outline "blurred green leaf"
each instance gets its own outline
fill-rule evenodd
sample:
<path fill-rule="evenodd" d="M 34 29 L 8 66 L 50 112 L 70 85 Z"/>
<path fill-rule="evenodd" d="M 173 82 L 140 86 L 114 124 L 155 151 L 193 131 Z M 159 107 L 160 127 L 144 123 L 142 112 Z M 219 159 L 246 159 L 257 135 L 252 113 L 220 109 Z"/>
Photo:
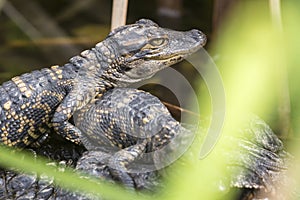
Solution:
<path fill-rule="evenodd" d="M 222 33 L 219 40 L 213 44 L 213 51 L 221 56 L 217 63 L 223 77 L 227 98 L 227 115 L 224 128 L 223 135 L 234 134 L 242 121 L 251 112 L 267 118 L 277 113 L 278 99 L 280 95 L 279 90 L 281 79 L 282 67 L 285 66 L 283 70 L 287 69 L 288 74 L 292 108 L 291 120 L 294 133 L 299 134 L 300 125 L 300 94 L 299 90 L 300 58 L 300 42 L 299 38 L 300 28 L 299 3 L 295 1 L 283 1 L 283 33 L 273 26 L 267 1 L 245 1 L 238 6 L 224 25 Z M 225 167 L 225 158 L 218 153 L 225 144 L 222 137 L 215 149 L 206 159 L 188 162 L 183 166 L 177 166 L 167 182 L 167 186 L 163 192 L 162 199 L 211 199 L 222 198 L 223 194 L 218 183 L 219 177 L 226 177 Z M 104 183 L 98 183 L 80 178 L 67 170 L 63 173 L 45 165 L 45 161 L 34 161 L 30 159 L 23 159 L 23 153 L 18 153 L 13 156 L 5 149 L 1 147 L 0 162 L 2 166 L 19 168 L 30 173 L 33 169 L 39 173 L 43 173 L 56 178 L 56 183 L 61 186 L 76 189 L 111 199 L 148 199 L 148 196 L 138 196 L 119 187 L 113 187 Z M 200 138 L 190 152 L 197 156 Z M 207 96 L 204 102 L 208 103 Z M 202 131 L 199 135 L 203 135 Z"/>
<path fill-rule="evenodd" d="M 76 191 L 94 195 L 98 197 L 103 197 L 111 199 L 133 199 L 138 198 L 142 199 L 142 196 L 139 196 L 122 188 L 117 185 L 113 185 L 95 178 L 88 179 L 80 178 L 80 174 L 74 172 L 72 169 L 66 168 L 62 171 L 55 167 L 48 166 L 46 160 L 42 159 L 43 158 L 34 159 L 32 155 L 27 153 L 14 150 L 6 147 L 0 146 L 0 165 L 3 167 L 12 169 L 16 170 L 20 170 L 24 173 L 29 173 L 35 172 L 39 174 L 44 174 L 50 177 L 54 177 L 55 184 L 64 188 L 69 189 L 72 191 Z"/>

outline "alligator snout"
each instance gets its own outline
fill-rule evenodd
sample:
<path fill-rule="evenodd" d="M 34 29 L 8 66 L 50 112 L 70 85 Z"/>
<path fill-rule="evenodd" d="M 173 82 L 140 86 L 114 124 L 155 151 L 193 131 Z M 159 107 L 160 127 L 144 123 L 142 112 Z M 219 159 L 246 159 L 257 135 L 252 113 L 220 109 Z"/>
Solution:
<path fill-rule="evenodd" d="M 191 37 L 198 42 L 200 42 L 203 47 L 206 43 L 207 39 L 205 35 L 205 34 L 200 31 L 196 29 L 193 29 L 189 31 Z"/>

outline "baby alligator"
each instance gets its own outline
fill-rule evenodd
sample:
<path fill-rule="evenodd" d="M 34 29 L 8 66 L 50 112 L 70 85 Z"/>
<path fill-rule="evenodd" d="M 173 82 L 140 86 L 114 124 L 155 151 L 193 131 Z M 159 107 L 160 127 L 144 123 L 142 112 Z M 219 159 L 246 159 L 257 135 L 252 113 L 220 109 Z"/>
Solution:
<path fill-rule="evenodd" d="M 99 43 L 92 49 L 81 52 L 81 54 L 70 59 L 68 63 L 62 66 L 54 66 L 15 77 L 0 86 L 0 142 L 10 146 L 23 147 L 39 143 L 43 140 L 50 126 L 54 128 L 55 132 L 70 141 L 76 143 L 80 143 L 81 131 L 67 121 L 72 117 L 73 113 L 86 105 L 96 96 L 104 93 L 110 89 L 116 87 L 123 87 L 135 82 L 141 81 L 150 77 L 160 70 L 176 63 L 182 60 L 202 47 L 206 43 L 206 38 L 204 34 L 198 30 L 194 30 L 183 32 L 162 28 L 150 20 L 142 19 L 134 24 L 123 26 L 114 30 L 108 35 L 106 39 Z"/>
<path fill-rule="evenodd" d="M 77 112 L 74 116 L 75 124 L 82 132 L 84 136 L 82 140 L 87 149 L 104 151 L 112 155 L 105 163 L 111 168 L 112 173 L 125 185 L 132 187 L 134 186 L 134 181 L 127 173 L 146 171 L 150 169 L 155 170 L 155 168 L 149 168 L 149 157 L 153 158 L 153 165 L 159 169 L 169 164 L 167 161 L 173 158 L 177 159 L 190 144 L 190 142 L 194 137 L 191 131 L 185 128 L 171 116 L 166 107 L 162 104 L 158 98 L 146 92 L 130 88 L 116 88 L 104 94 L 101 98 L 96 99 L 83 109 Z M 226 159 L 231 181 L 229 181 L 232 187 L 245 188 L 265 189 L 267 191 L 273 191 L 283 171 L 286 171 L 287 165 L 288 154 L 284 151 L 282 143 L 265 122 L 255 116 L 251 116 L 250 120 L 247 124 L 237 136 L 225 136 L 223 140 L 228 140 L 229 147 L 226 146 L 219 151 Z M 147 159 L 142 159 L 148 155 Z"/>

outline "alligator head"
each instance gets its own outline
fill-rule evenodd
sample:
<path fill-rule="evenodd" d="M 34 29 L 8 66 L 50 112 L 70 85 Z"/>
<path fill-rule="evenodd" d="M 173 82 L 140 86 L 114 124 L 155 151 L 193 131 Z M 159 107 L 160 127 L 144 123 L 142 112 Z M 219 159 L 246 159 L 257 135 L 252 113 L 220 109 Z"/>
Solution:
<path fill-rule="evenodd" d="M 109 74 L 109 76 L 113 75 L 117 82 L 126 84 L 143 80 L 149 78 L 162 69 L 179 62 L 205 45 L 206 41 L 206 36 L 198 30 L 192 30 L 184 32 L 171 30 L 169 29 L 159 27 L 157 24 L 150 20 L 145 19 L 141 19 L 134 24 L 122 26 L 112 31 L 104 41 L 107 47 L 109 46 L 115 53 L 111 66 L 114 68 L 114 72 Z"/>

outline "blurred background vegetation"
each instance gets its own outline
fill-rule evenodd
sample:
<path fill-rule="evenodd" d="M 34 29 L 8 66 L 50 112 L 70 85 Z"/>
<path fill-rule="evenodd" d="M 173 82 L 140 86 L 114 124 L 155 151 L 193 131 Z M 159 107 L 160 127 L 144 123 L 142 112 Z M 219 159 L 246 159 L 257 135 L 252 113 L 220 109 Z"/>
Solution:
<path fill-rule="evenodd" d="M 224 126 L 224 133 L 230 133 L 244 113 L 255 113 L 262 117 L 288 146 L 297 159 L 299 150 L 298 146 L 300 134 L 300 94 L 299 86 L 300 42 L 299 35 L 300 29 L 299 2 L 290 0 L 282 1 L 280 6 L 282 13 L 272 13 L 270 1 L 264 0 L 245 1 L 241 0 L 189 0 L 149 1 L 129 0 L 127 23 L 131 23 L 141 18 L 151 18 L 162 26 L 182 30 L 196 28 L 201 30 L 208 36 L 209 42 L 206 48 L 214 59 L 223 77 L 227 98 L 227 120 Z M 110 29 L 111 6 L 112 2 L 108 0 L 66 0 L 56 1 L 34 0 L 27 1 L 17 0 L 0 0 L 0 66 L 0 82 L 6 81 L 15 75 L 55 64 L 64 64 L 74 55 L 102 40 L 106 36 Z M 172 195 L 172 199 L 181 199 L 185 197 L 191 199 L 214 199 L 213 195 L 214 191 L 203 187 L 216 171 L 222 171 L 222 165 L 217 157 L 203 161 L 199 167 L 182 169 L 186 175 L 184 179 L 174 178 L 169 191 L 179 195 Z M 186 68 L 186 63 L 181 63 L 178 70 L 188 77 L 193 77 L 195 73 L 192 68 Z M 195 76 L 194 87 L 199 87 L 201 91 L 205 89 L 198 80 Z M 155 91 L 163 99 L 168 99 L 164 92 Z M 204 96 L 200 106 L 205 107 L 208 98 Z M 294 166 L 298 166 L 298 160 L 296 159 Z"/>

